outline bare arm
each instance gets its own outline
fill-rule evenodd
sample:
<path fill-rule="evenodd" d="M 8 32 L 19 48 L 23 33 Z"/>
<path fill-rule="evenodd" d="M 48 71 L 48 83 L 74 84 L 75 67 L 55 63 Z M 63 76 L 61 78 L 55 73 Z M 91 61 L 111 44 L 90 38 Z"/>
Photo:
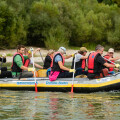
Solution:
<path fill-rule="evenodd" d="M 64 70 L 69 71 L 70 69 L 64 66 L 63 67 L 62 61 L 58 61 L 58 66 L 59 64 L 60 69 Z"/>
<path fill-rule="evenodd" d="M 36 48 L 38 49 L 34 50 L 33 54 L 34 54 L 38 51 L 40 51 L 40 48 Z"/>
<path fill-rule="evenodd" d="M 28 70 L 28 68 L 24 66 L 21 66 L 21 69 L 24 70 Z"/>
<path fill-rule="evenodd" d="M 107 67 L 115 68 L 115 66 L 116 65 L 110 64 L 106 62 L 107 63 L 102 64 Z"/>
<path fill-rule="evenodd" d="M 82 56 L 81 59 L 87 59 L 89 57 L 87 56 Z"/>
<path fill-rule="evenodd" d="M 42 69 L 44 68 L 40 65 L 35 63 L 34 63 L 35 67 Z"/>
<path fill-rule="evenodd" d="M 114 61 L 120 59 L 120 57 L 114 57 L 116 58 L 111 58 L 108 60 L 113 60 Z"/>
<path fill-rule="evenodd" d="M 68 55 L 63 58 L 68 59 L 71 57 L 72 57 L 72 55 Z"/>

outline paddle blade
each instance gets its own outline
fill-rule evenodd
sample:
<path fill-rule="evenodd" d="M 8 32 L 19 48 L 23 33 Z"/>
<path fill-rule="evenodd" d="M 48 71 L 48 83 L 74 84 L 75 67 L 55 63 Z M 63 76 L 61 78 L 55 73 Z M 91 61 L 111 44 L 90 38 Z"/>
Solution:
<path fill-rule="evenodd" d="M 71 93 L 73 93 L 73 84 L 71 88 Z"/>
<path fill-rule="evenodd" d="M 37 83 L 35 83 L 35 92 L 38 92 L 37 87 Z"/>

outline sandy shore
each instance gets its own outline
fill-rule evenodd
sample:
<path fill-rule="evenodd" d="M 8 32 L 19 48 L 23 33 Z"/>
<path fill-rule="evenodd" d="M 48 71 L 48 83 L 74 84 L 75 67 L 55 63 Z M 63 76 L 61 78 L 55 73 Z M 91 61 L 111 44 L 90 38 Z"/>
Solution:
<path fill-rule="evenodd" d="M 16 49 L 11 49 L 7 50 L 0 50 L 0 55 L 2 55 L 4 53 L 12 55 L 16 52 Z M 40 56 L 40 53 L 38 52 L 37 51 L 35 55 L 38 57 L 34 57 L 35 62 L 42 62 L 42 60 Z M 43 59 L 44 59 L 48 52 L 49 51 L 43 48 L 41 48 L 41 53 L 43 57 Z M 69 49 L 66 51 L 67 55 L 69 55 L 77 52 L 79 50 L 73 50 Z M 8 57 L 10 56 L 5 57 L 7 58 L 7 62 L 12 62 L 12 56 Z M 120 56 L 120 52 L 115 52 L 114 55 L 114 57 L 116 57 Z M 70 58 L 68 59 L 64 60 L 67 62 L 72 62 L 72 58 Z M 90 52 L 91 52 L 93 51 L 88 51 L 87 54 L 88 56 Z M 104 51 L 103 55 L 104 55 L 108 52 Z M 35 47 L 34 49 L 36 49 Z"/>

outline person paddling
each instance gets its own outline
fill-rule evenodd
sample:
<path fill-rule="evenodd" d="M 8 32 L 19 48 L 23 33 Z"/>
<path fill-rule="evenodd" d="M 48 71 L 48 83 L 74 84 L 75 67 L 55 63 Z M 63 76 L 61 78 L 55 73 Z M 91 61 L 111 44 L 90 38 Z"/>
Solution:
<path fill-rule="evenodd" d="M 42 68 L 46 69 L 51 68 L 53 64 L 53 59 L 54 53 L 55 51 L 51 49 L 48 51 L 48 53 L 46 57 L 45 56 L 44 67 Z"/>
<path fill-rule="evenodd" d="M 22 56 L 28 56 L 28 59 L 25 59 L 24 62 L 24 66 L 29 67 L 30 63 L 32 66 L 33 62 L 31 58 L 32 56 L 31 51 L 26 48 L 25 49 L 25 54 Z M 36 63 L 34 63 L 35 67 L 40 68 L 38 69 L 42 69 L 44 68 L 40 65 Z M 41 49 L 39 48 L 37 48 L 34 52 L 34 54 Z"/>
<path fill-rule="evenodd" d="M 105 61 L 111 64 L 113 64 L 116 60 L 120 59 L 120 57 L 114 57 L 114 49 L 112 48 L 110 48 L 107 53 L 104 57 L 105 59 L 106 57 Z M 115 74 L 114 69 L 118 71 L 120 69 L 116 68 L 109 68 L 109 74 L 114 74 L 114 72 Z M 112 62 L 107 61 L 106 59 L 110 60 Z"/>
<path fill-rule="evenodd" d="M 111 68 L 109 67 L 114 68 L 116 67 L 117 69 L 120 65 L 118 64 L 113 65 L 106 62 L 102 56 L 101 57 L 102 53 L 103 55 L 104 47 L 100 45 L 97 45 L 95 49 L 95 52 L 90 53 L 88 57 L 88 78 L 101 78 L 108 75 L 108 69 L 106 68 Z M 106 67 L 108 67 L 103 69 L 104 65 Z"/>
<path fill-rule="evenodd" d="M 34 76 L 33 75 L 33 73 L 29 71 L 34 71 L 34 69 L 33 68 L 29 68 L 25 66 L 24 65 L 24 60 L 28 59 L 28 56 L 23 56 L 25 48 L 26 47 L 22 45 L 18 45 L 17 48 L 17 52 L 14 54 L 11 68 L 13 78 L 14 77 L 19 77 L 23 78 L 24 77 L 25 78 Z"/>
<path fill-rule="evenodd" d="M 87 55 L 86 57 L 87 49 L 86 47 L 81 47 L 79 51 L 78 52 L 77 54 L 76 52 L 76 62 L 75 60 L 76 64 L 75 63 L 76 74 L 79 75 L 83 74 L 87 75 L 88 73 L 89 72 L 85 71 L 86 64 L 86 60 L 88 57 Z M 73 69 L 74 63 L 75 56 L 74 58 L 73 56 L 73 59 L 71 69 Z"/>
<path fill-rule="evenodd" d="M 65 78 L 72 77 L 73 76 L 73 72 L 75 72 L 75 69 L 70 69 L 64 66 L 65 60 L 65 58 L 67 59 L 73 56 L 74 55 L 70 55 L 65 57 L 63 55 L 66 54 L 66 48 L 62 47 L 58 48 L 60 49 L 55 53 L 53 60 L 53 65 L 51 69 L 52 69 L 50 74 L 49 77 L 50 81 L 53 81 L 57 79 L 58 78 Z"/>

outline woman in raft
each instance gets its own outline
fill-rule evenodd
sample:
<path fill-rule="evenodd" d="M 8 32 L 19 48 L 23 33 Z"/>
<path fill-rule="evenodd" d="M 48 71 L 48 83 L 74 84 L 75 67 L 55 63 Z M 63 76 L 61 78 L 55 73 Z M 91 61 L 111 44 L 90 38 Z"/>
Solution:
<path fill-rule="evenodd" d="M 66 48 L 62 47 L 58 48 L 60 49 L 55 53 L 53 60 L 53 65 L 51 69 L 51 72 L 49 76 L 50 81 L 53 81 L 57 79 L 58 78 L 69 78 L 73 76 L 73 71 L 75 74 L 75 69 L 70 69 L 64 66 L 65 60 L 66 59 L 67 59 L 74 56 L 74 54 L 63 57 L 65 56 L 62 55 L 66 54 Z"/>
<path fill-rule="evenodd" d="M 75 54 L 73 58 L 71 69 L 73 69 L 74 67 L 74 61 L 75 59 L 75 70 L 78 70 L 75 72 L 79 72 L 76 74 L 81 75 L 82 74 L 87 75 L 88 73 L 88 71 L 85 71 L 86 63 L 86 61 L 88 57 L 87 55 L 86 57 L 87 49 L 86 47 L 81 47 L 79 51 L 77 51 L 79 52 Z"/>

